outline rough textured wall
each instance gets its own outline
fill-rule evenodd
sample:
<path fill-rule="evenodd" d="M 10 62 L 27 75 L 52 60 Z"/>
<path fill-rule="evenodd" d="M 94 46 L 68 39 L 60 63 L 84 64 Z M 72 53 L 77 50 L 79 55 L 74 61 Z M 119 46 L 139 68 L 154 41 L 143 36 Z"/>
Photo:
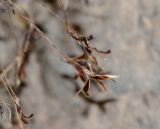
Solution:
<path fill-rule="evenodd" d="M 93 34 L 95 38 L 91 44 L 102 50 L 111 49 L 113 54 L 107 56 L 107 59 L 100 58 L 101 65 L 108 71 L 112 73 L 120 76 L 116 83 L 109 81 L 105 82 L 108 86 L 108 95 L 106 96 L 99 92 L 96 94 L 95 98 L 105 98 L 111 96 L 117 97 L 117 102 L 106 105 L 106 111 L 104 114 L 96 105 L 90 105 L 82 100 L 81 98 L 77 98 L 74 102 L 71 99 L 74 94 L 74 87 L 73 83 L 62 78 L 60 74 L 63 73 L 73 73 L 72 68 L 59 59 L 56 54 L 45 44 L 45 40 L 38 41 L 36 49 L 33 53 L 26 68 L 26 73 L 27 87 L 24 88 L 20 97 L 23 110 L 27 113 L 34 113 L 35 115 L 33 120 L 27 128 L 32 129 L 106 129 L 156 129 L 160 128 L 159 119 L 160 121 L 160 113 L 159 109 L 160 105 L 160 85 L 159 67 L 160 65 L 160 5 L 160 0 L 90 0 L 90 4 L 82 7 L 78 0 L 70 0 L 67 10 L 67 14 L 70 21 L 81 25 L 85 34 Z M 40 4 L 30 4 L 28 8 L 30 8 L 30 12 L 36 20 L 44 25 L 48 35 L 52 41 L 56 42 L 57 46 L 64 50 L 67 54 L 73 54 L 79 52 L 73 40 L 65 33 L 63 24 L 60 19 L 47 13 L 47 12 Z M 8 38 L 5 40 L 0 40 L 0 62 L 4 65 L 8 64 L 14 59 L 16 48 L 14 39 L 8 37 L 7 30 L 3 24 L 3 19 L 7 16 L 3 13 L 3 18 L 1 15 L 0 36 Z M 17 34 L 19 44 L 23 40 L 23 36 L 22 32 Z M 56 11 L 58 15 L 62 16 L 62 12 Z M 14 34 L 18 29 L 12 29 Z M 95 91 L 93 87 L 93 95 Z M 86 109 L 89 111 L 87 115 Z"/>

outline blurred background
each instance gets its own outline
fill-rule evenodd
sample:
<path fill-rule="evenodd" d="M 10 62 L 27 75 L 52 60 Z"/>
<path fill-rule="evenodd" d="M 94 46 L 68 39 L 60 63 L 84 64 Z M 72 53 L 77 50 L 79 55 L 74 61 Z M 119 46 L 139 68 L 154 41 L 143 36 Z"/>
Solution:
<path fill-rule="evenodd" d="M 26 86 L 22 89 L 21 94 L 18 95 L 20 99 L 23 111 L 27 114 L 33 113 L 34 116 L 26 127 L 28 129 L 110 129 L 160 129 L 160 113 L 159 109 L 160 105 L 160 45 L 160 0 L 63 0 L 65 10 L 70 24 L 80 33 L 87 35 L 93 34 L 94 38 L 90 44 L 101 50 L 106 50 L 111 49 L 112 53 L 104 57 L 98 57 L 99 64 L 109 73 L 120 76 L 115 83 L 111 81 L 106 81 L 105 83 L 108 90 L 106 95 L 100 92 L 95 87 L 91 88 L 92 97 L 97 100 L 114 98 L 116 101 L 104 104 L 103 110 L 95 104 L 87 101 L 83 97 L 78 97 L 72 102 L 72 98 L 76 93 L 74 83 L 70 80 L 64 79 L 61 74 L 66 74 L 73 75 L 73 68 L 61 60 L 54 50 L 49 47 L 44 39 L 38 38 L 36 41 L 36 45 L 25 68 L 26 76 Z M 14 4 L 23 7 L 32 17 L 41 28 L 46 35 L 62 50 L 69 55 L 77 54 L 81 52 L 71 37 L 67 34 L 65 29 L 63 11 L 59 6 L 56 0 L 46 0 L 42 1 L 34 0 L 17 0 Z M 17 52 L 17 44 L 22 44 L 25 35 L 24 26 L 14 20 L 13 15 L 1 3 L 0 8 L 0 64 L 5 67 L 13 62 Z M 1 128 L 10 128 L 10 121 L 6 119 L 4 113 L 4 117 L 0 118 L 0 122 Z M 3 88 L 0 89 L 1 94 L 0 97 L 5 103 L 9 100 Z"/>

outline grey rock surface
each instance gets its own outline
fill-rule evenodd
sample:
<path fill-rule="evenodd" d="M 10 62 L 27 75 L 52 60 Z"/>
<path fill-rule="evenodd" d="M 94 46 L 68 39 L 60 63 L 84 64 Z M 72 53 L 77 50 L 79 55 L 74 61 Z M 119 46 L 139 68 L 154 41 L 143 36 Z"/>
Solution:
<path fill-rule="evenodd" d="M 89 105 L 80 98 L 77 98 L 73 103 L 72 98 L 75 95 L 74 90 L 74 85 L 70 81 L 62 79 L 61 74 L 66 73 L 73 74 L 73 68 L 61 60 L 54 51 L 45 44 L 45 40 L 38 41 L 36 50 L 34 51 L 26 68 L 26 75 L 27 85 L 20 97 L 21 102 L 23 109 L 26 113 L 34 113 L 33 121 L 25 128 L 32 129 L 106 129 L 160 129 L 160 113 L 159 109 L 160 105 L 160 51 L 160 0 L 90 0 L 90 5 L 81 5 L 80 1 L 76 0 L 70 0 L 67 10 L 67 14 L 70 21 L 81 25 L 86 35 L 93 34 L 95 38 L 91 44 L 102 50 L 112 49 L 112 53 L 105 58 L 98 58 L 102 67 L 113 74 L 119 75 L 121 77 L 114 83 L 110 81 L 105 82 L 108 87 L 108 95 L 106 96 L 99 92 L 97 92 L 95 98 L 104 98 L 112 96 L 116 97 L 118 101 L 107 105 L 105 114 L 94 105 Z M 46 28 L 48 37 L 55 42 L 57 46 L 69 54 L 79 53 L 79 50 L 70 37 L 65 33 L 63 24 L 60 19 L 55 16 L 51 16 L 43 7 L 36 3 L 36 6 L 30 11 L 37 21 L 43 24 Z M 0 41 L 0 62 L 4 65 L 8 64 L 15 58 L 16 46 L 12 39 L 8 39 L 4 41 Z M 0 35 L 6 37 L 3 24 L 0 24 Z M 88 114 L 84 116 L 85 110 L 89 110 Z M 21 42 L 24 38 L 19 38 L 17 42 Z M 5 17 L 4 13 L 1 19 L 2 22 Z M 62 16 L 61 12 L 57 12 L 58 15 Z M 34 12 L 38 12 L 39 13 L 35 15 Z M 95 89 L 93 88 L 93 95 Z"/>

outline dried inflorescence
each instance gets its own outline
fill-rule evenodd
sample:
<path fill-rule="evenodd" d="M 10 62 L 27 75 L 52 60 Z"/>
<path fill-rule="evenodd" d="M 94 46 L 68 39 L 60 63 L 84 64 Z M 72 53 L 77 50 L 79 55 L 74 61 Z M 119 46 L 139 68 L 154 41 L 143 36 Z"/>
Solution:
<path fill-rule="evenodd" d="M 104 80 L 108 80 L 110 79 L 114 81 L 113 79 L 117 78 L 119 76 L 103 74 L 104 72 L 102 68 L 100 67 L 96 58 L 93 53 L 95 52 L 101 54 L 106 54 L 104 55 L 111 53 L 111 50 L 104 51 L 98 50 L 98 49 L 91 46 L 90 47 L 90 42 L 93 38 L 92 34 L 87 37 L 88 36 L 83 36 L 77 33 L 70 25 L 68 21 L 66 13 L 64 7 L 63 2 L 60 0 L 59 1 L 59 2 L 63 10 L 65 19 L 66 30 L 67 32 L 75 41 L 81 48 L 83 52 L 83 54 L 72 57 L 65 56 L 65 61 L 70 64 L 75 68 L 76 72 L 75 79 L 79 79 L 84 82 L 84 84 L 81 90 L 77 92 L 77 95 L 82 92 L 86 94 L 85 95 L 89 96 L 90 82 L 92 80 L 96 81 L 98 87 L 99 87 L 105 94 L 107 90 L 102 81 Z"/>
<path fill-rule="evenodd" d="M 94 39 L 93 38 L 92 34 L 87 37 L 83 36 L 78 36 L 80 35 L 69 26 L 68 21 L 66 21 L 67 29 L 68 34 L 72 37 L 81 48 L 83 52 L 83 54 L 81 55 L 75 56 L 71 58 L 67 59 L 67 62 L 73 66 L 76 70 L 76 77 L 74 78 L 78 79 L 78 78 L 85 83 L 84 84 L 83 88 L 77 93 L 77 96 L 80 92 L 84 92 L 88 97 L 89 95 L 88 91 L 89 93 L 90 81 L 92 80 L 96 81 L 98 87 L 99 87 L 105 94 L 107 90 L 102 81 L 105 80 L 109 80 L 109 79 L 114 81 L 113 79 L 117 78 L 119 76 L 103 74 L 104 72 L 102 68 L 99 65 L 95 55 L 93 53 L 95 52 L 99 54 L 103 54 L 107 55 L 107 54 L 111 53 L 111 50 L 103 51 L 99 50 L 96 48 L 90 46 L 90 40 Z"/>
<path fill-rule="evenodd" d="M 73 77 L 71 77 L 67 75 L 63 75 L 64 78 L 71 79 L 80 79 L 85 84 L 79 90 L 79 88 L 76 84 L 76 96 L 80 94 L 80 93 L 84 93 L 81 96 L 86 102 L 98 105 L 102 111 L 105 111 L 104 105 L 107 103 L 114 102 L 117 100 L 113 98 L 111 98 L 98 101 L 90 97 L 87 96 L 89 96 L 89 93 L 91 82 L 92 81 L 96 82 L 97 85 L 100 90 L 106 94 L 107 90 L 105 86 L 102 81 L 107 80 L 112 80 L 118 77 L 119 76 L 104 74 L 105 73 L 102 68 L 98 65 L 98 62 L 96 58 L 93 53 L 95 52 L 99 54 L 104 54 L 106 55 L 111 53 L 111 50 L 103 51 L 101 51 L 96 48 L 92 48 L 89 41 L 93 39 L 93 36 L 91 35 L 87 37 L 81 36 L 78 35 L 77 32 L 76 32 L 72 30 L 67 30 L 69 34 L 76 42 L 81 48 L 83 50 L 83 54 L 82 55 L 74 56 L 69 60 L 68 61 L 76 70 L 76 75 Z M 87 97 L 85 97 L 86 95 Z"/>

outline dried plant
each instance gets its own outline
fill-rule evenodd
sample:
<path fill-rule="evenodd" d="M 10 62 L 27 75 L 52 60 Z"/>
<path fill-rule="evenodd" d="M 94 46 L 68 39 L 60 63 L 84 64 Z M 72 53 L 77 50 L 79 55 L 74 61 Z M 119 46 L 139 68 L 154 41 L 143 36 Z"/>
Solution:
<path fill-rule="evenodd" d="M 71 57 L 68 55 L 63 51 L 56 46 L 54 42 L 49 39 L 41 30 L 37 25 L 36 21 L 26 12 L 24 12 L 18 9 L 11 0 L 4 0 L 2 1 L 6 6 L 6 7 L 12 11 L 13 15 L 17 16 L 25 23 L 23 23 L 25 27 L 24 27 L 26 34 L 22 44 L 22 46 L 18 47 L 17 54 L 17 55 L 14 61 L 4 69 L 2 68 L 0 76 L 1 80 L 11 99 L 15 109 L 16 118 L 16 122 L 15 127 L 22 129 L 24 128 L 24 124 L 28 124 L 29 120 L 33 115 L 33 114 L 26 116 L 22 111 L 22 109 L 19 102 L 19 98 L 12 89 L 11 85 L 7 76 L 8 73 L 15 68 L 16 68 L 16 83 L 15 85 L 17 90 L 21 88 L 25 83 L 25 67 L 28 63 L 29 58 L 32 53 L 35 43 L 37 35 L 38 36 L 46 40 L 47 45 L 54 50 L 61 59 L 65 62 L 71 65 L 75 70 L 75 74 L 74 79 L 80 80 L 83 82 L 83 86 L 81 88 L 77 87 L 76 88 L 76 96 L 78 96 L 82 92 L 85 96 L 82 96 L 83 99 L 89 103 L 92 103 L 98 105 L 103 111 L 104 109 L 104 104 L 109 102 L 113 102 L 116 100 L 114 99 L 107 99 L 99 101 L 95 100 L 96 99 L 85 97 L 90 96 L 90 92 L 91 82 L 96 82 L 96 86 L 103 92 L 106 94 L 107 93 L 107 89 L 104 84 L 103 81 L 108 80 L 113 80 L 119 76 L 105 74 L 107 73 L 100 67 L 98 62 L 94 53 L 96 53 L 99 55 L 107 55 L 112 52 L 110 51 L 112 50 L 103 51 L 96 49 L 98 48 L 92 47 L 90 42 L 94 39 L 93 35 L 86 36 L 82 34 L 79 34 L 72 26 L 69 22 L 68 19 L 65 9 L 68 4 L 67 2 L 65 6 L 61 0 L 56 1 L 56 7 L 58 3 L 64 14 L 64 21 L 63 19 L 66 29 L 66 31 L 68 34 L 75 42 L 81 49 L 83 53 L 79 55 L 76 55 Z M 2 109 L 0 106 L 0 115 L 3 116 L 4 109 L 2 105 Z M 47 0 L 48 4 L 52 1 Z M 86 0 L 86 4 L 90 3 Z"/>
<path fill-rule="evenodd" d="M 5 88 L 6 89 L 13 104 L 16 112 L 17 125 L 18 124 L 20 129 L 21 129 L 25 128 L 23 127 L 23 123 L 27 124 L 28 122 L 28 118 L 30 118 L 34 115 L 32 114 L 28 116 L 24 115 L 24 114 L 21 109 L 20 102 L 19 104 L 19 99 L 13 91 L 10 84 L 7 80 L 6 76 L 4 74 L 4 77 L 0 76 Z"/>
<path fill-rule="evenodd" d="M 19 87 L 24 84 L 24 80 L 25 76 L 24 78 L 25 74 L 24 76 L 25 72 L 24 74 L 24 68 L 28 61 L 28 59 L 30 55 L 34 45 L 35 40 L 34 42 L 36 36 L 35 35 L 35 30 L 33 26 L 31 25 L 30 25 L 25 36 L 24 41 L 22 45 L 23 45 L 21 49 L 17 52 L 17 72 L 16 76 L 17 74 L 16 80 L 17 78 L 16 83 L 18 84 L 15 84 Z"/>

